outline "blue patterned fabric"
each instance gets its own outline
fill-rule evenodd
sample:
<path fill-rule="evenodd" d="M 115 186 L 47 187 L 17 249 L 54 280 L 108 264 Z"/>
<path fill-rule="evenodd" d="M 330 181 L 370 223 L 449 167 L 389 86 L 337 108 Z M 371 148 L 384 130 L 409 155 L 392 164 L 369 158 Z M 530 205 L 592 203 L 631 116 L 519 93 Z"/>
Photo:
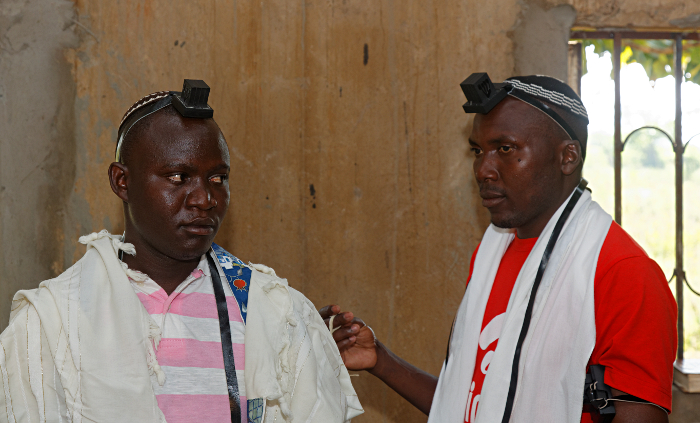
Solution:
<path fill-rule="evenodd" d="M 248 420 L 249 423 L 261 423 L 263 415 L 263 406 L 264 402 L 262 398 L 258 398 L 252 399 L 247 400 Z"/>
<path fill-rule="evenodd" d="M 246 323 L 249 290 L 251 275 L 252 271 L 240 260 L 216 244 L 212 244 L 212 248 L 225 275 L 228 283 L 238 303 L 244 324 Z"/>

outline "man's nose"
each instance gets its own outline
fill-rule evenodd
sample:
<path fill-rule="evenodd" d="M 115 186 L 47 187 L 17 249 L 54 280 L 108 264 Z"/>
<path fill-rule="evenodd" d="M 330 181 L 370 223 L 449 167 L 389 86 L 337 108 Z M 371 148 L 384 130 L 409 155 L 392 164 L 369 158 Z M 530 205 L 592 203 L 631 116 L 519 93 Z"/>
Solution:
<path fill-rule="evenodd" d="M 476 179 L 479 183 L 483 183 L 487 181 L 495 181 L 499 179 L 499 173 L 497 167 L 495 158 L 490 154 L 484 153 L 483 157 L 477 158 L 474 162 L 474 170 Z"/>
<path fill-rule="evenodd" d="M 196 207 L 200 209 L 207 210 L 216 207 L 217 203 L 214 197 L 213 197 L 211 188 L 209 185 L 208 180 L 200 178 L 195 179 L 192 189 L 188 194 L 186 198 L 186 206 L 191 207 Z"/>

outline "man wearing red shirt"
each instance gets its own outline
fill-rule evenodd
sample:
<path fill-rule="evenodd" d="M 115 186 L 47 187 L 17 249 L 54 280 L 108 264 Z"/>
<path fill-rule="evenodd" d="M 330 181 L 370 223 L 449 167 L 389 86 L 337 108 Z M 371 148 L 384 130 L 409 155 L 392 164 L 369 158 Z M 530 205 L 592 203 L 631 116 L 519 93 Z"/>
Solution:
<path fill-rule="evenodd" d="M 464 89 L 469 101 L 464 111 L 477 112 L 469 142 L 475 155 L 474 170 L 483 204 L 490 211 L 492 223 L 472 258 L 467 290 L 453 327 L 449 353 L 439 379 L 412 366 L 387 349 L 361 320 L 333 305 L 320 311 L 334 328 L 334 336 L 348 369 L 367 370 L 428 415 L 430 423 L 561 421 L 573 423 L 603 421 L 597 409 L 583 403 L 583 379 L 590 365 L 605 366 L 604 382 L 614 396 L 638 402 L 615 401 L 615 422 L 667 422 L 671 406 L 671 390 L 676 341 L 676 305 L 660 267 L 583 191 L 582 172 L 587 136 L 587 114 L 577 95 L 565 84 L 552 78 L 535 76 L 510 78 L 504 89 L 483 81 L 485 74 L 475 74 L 462 84 L 475 82 Z"/>

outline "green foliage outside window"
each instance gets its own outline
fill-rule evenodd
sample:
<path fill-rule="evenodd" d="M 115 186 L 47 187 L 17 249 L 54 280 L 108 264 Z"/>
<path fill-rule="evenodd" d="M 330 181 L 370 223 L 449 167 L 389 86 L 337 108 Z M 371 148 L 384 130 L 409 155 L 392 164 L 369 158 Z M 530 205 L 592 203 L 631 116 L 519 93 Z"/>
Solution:
<path fill-rule="evenodd" d="M 676 254 L 675 225 L 675 155 L 668 140 L 659 132 L 652 130 L 637 131 L 625 147 L 622 159 L 622 225 L 660 266 L 669 280 L 675 267 Z M 683 158 L 683 216 L 684 268 L 690 285 L 698 289 L 700 284 L 700 198 L 697 194 L 700 183 L 700 135 L 688 145 Z M 613 127 L 593 125 L 597 128 L 589 133 L 587 158 L 583 173 L 592 188 L 594 197 L 605 210 L 612 211 L 614 207 Z M 640 63 L 651 81 L 674 75 L 674 40 L 622 40 L 621 64 Z M 674 109 L 668 102 L 663 105 L 650 101 L 640 106 L 626 98 L 624 88 L 622 93 L 622 139 L 632 130 L 642 125 L 656 126 L 673 135 L 674 121 L 671 114 L 662 112 L 661 107 Z M 700 299 L 685 286 L 684 291 L 684 338 L 685 358 L 700 359 Z M 689 95 L 684 94 L 683 117 L 685 139 L 699 131 L 696 122 L 700 121 L 700 98 L 697 87 L 688 84 L 683 87 Z M 604 109 L 608 115 L 613 113 L 612 95 L 598 97 L 601 84 L 612 88 L 612 82 L 604 75 L 588 75 L 595 84 L 582 84 L 582 97 L 599 110 Z M 700 84 L 700 42 L 688 40 L 683 43 L 683 80 Z M 612 57 L 613 39 L 603 40 L 580 40 L 583 45 L 582 74 L 588 73 L 588 58 L 594 63 L 599 57 L 586 57 L 586 46 L 599 55 L 607 51 Z M 629 80 L 628 90 L 646 88 L 632 85 L 645 82 Z M 666 101 L 671 99 L 668 82 L 663 86 Z M 606 69 L 610 64 L 605 56 L 605 66 L 600 68 L 601 62 L 597 63 L 597 69 Z M 675 293 L 675 280 L 670 287 Z M 657 84 L 654 91 L 663 85 Z M 623 70 L 623 82 L 626 74 Z"/>
<path fill-rule="evenodd" d="M 622 40 L 621 64 L 640 63 L 644 68 L 651 81 L 673 74 L 674 58 L 674 40 Z M 687 40 L 683 42 L 683 53 L 682 62 L 685 79 L 700 85 L 700 42 Z M 582 74 L 587 73 L 585 53 L 585 47 L 591 45 L 595 46 L 595 53 L 599 55 L 606 51 L 613 55 L 613 39 L 599 40 L 582 40 L 584 51 L 583 67 Z"/>

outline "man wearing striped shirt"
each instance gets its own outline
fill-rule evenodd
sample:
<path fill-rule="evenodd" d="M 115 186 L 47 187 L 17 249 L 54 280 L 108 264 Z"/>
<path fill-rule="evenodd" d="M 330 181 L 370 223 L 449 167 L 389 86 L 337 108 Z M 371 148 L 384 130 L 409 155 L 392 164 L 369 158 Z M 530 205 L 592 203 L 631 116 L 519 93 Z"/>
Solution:
<path fill-rule="evenodd" d="M 88 246 L 85 256 L 59 277 L 44 282 L 36 289 L 16 293 L 9 325 L 0 338 L 0 422 L 251 422 L 345 422 L 363 412 L 335 344 L 312 303 L 266 266 L 244 263 L 212 242 L 229 206 L 229 157 L 227 145 L 207 103 L 209 88 L 203 81 L 186 80 L 182 92 L 161 91 L 142 98 L 127 111 L 119 127 L 116 160 L 108 169 L 111 188 L 124 204 L 125 234 L 117 237 L 104 231 L 80 238 Z"/>

